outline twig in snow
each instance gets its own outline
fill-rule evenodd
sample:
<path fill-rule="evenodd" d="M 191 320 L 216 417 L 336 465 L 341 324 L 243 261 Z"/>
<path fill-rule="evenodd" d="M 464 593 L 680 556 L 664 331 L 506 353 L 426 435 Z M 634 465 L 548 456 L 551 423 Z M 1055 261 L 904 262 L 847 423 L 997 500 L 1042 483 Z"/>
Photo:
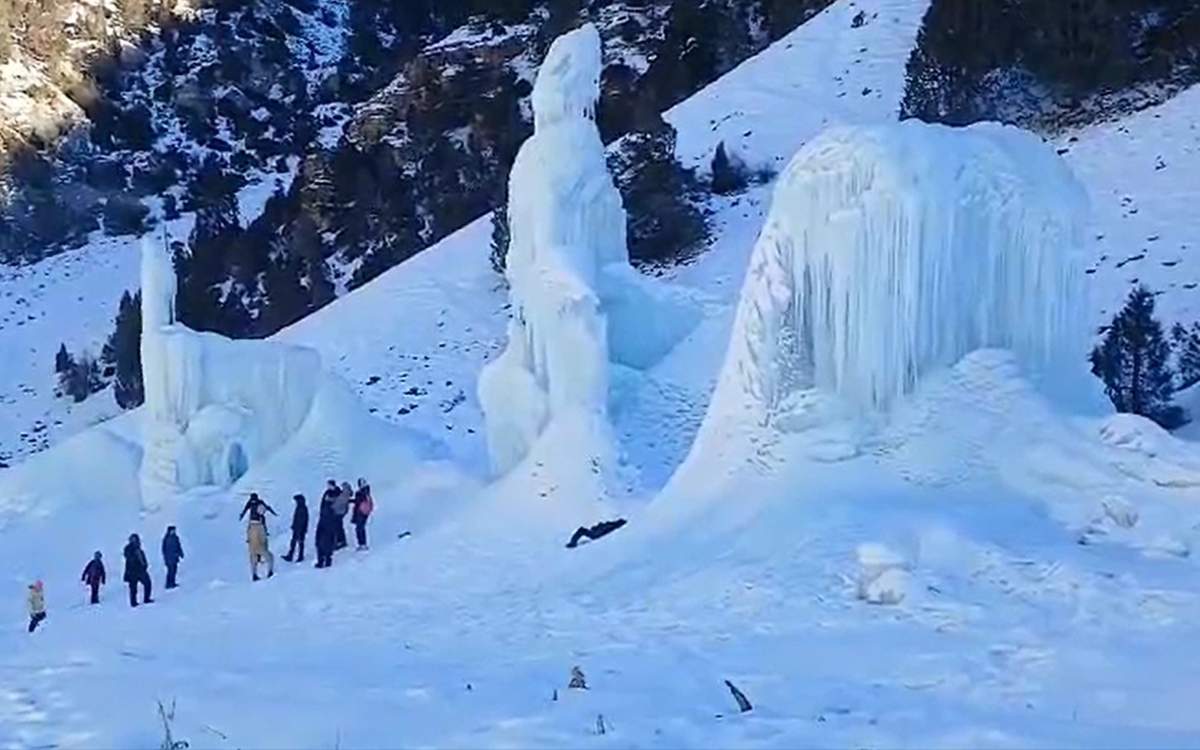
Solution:
<path fill-rule="evenodd" d="M 160 718 L 163 724 L 164 732 L 164 736 L 161 746 L 161 750 L 187 750 L 190 744 L 185 740 L 175 740 L 173 737 L 173 729 L 172 725 L 175 717 L 175 701 L 172 700 L 169 712 L 160 699 L 157 702 Z"/>
<path fill-rule="evenodd" d="M 739 710 L 744 713 L 752 710 L 753 706 L 742 691 L 737 688 L 730 680 L 724 680 L 725 684 L 728 688 L 738 704 Z"/>

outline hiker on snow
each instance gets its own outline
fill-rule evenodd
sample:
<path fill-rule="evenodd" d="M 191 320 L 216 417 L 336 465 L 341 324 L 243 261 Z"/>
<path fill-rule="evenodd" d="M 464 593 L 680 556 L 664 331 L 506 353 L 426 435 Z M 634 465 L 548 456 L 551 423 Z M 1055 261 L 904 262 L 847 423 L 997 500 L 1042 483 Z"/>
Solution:
<path fill-rule="evenodd" d="M 360 552 L 368 549 L 367 543 L 366 528 L 367 521 L 374 508 L 372 495 L 370 487 L 363 478 L 358 478 L 358 489 L 354 496 L 352 522 L 355 528 L 357 548 Z"/>
<path fill-rule="evenodd" d="M 129 585 L 130 604 L 132 608 L 138 606 L 137 595 L 137 589 L 139 582 L 142 586 L 143 594 L 143 603 L 152 603 L 152 585 L 147 558 L 141 545 L 139 536 L 135 533 L 130 535 L 128 544 L 124 548 L 123 552 L 124 560 L 124 581 Z"/>
<path fill-rule="evenodd" d="M 296 505 L 291 524 L 292 536 L 287 554 L 282 558 L 291 563 L 295 558 L 295 562 L 302 562 L 304 558 L 304 547 L 309 521 L 309 514 L 304 494 L 295 494 L 294 499 Z M 294 556 L 298 550 L 298 557 Z"/>
<path fill-rule="evenodd" d="M 348 513 L 354 497 L 353 491 L 348 482 L 343 484 L 333 500 L 333 508 L 338 521 L 335 527 L 336 540 L 335 548 L 339 550 L 348 546 L 345 528 L 345 517 Z"/>
<path fill-rule="evenodd" d="M 176 576 L 179 562 L 184 558 L 184 554 L 181 543 L 176 531 L 176 526 L 168 526 L 162 542 L 162 553 L 167 572 L 165 588 L 170 589 L 177 587 Z"/>
<path fill-rule="evenodd" d="M 100 551 L 95 551 L 93 558 L 85 567 L 80 580 L 90 588 L 90 604 L 99 604 L 99 592 L 100 586 L 106 583 L 106 572 L 102 560 L 102 555 Z"/>
<path fill-rule="evenodd" d="M 34 583 L 29 585 L 28 606 L 31 619 L 28 628 L 28 633 L 33 633 L 37 627 L 46 617 L 46 611 L 44 595 L 43 582 L 39 580 Z"/>
<path fill-rule="evenodd" d="M 278 516 L 276 512 L 255 493 L 251 493 L 250 497 L 238 519 L 244 518 L 249 512 L 249 520 L 247 526 L 247 541 L 252 578 L 255 582 L 259 580 L 258 568 L 259 562 L 265 562 L 267 566 L 267 578 L 273 577 L 273 555 L 269 548 L 265 512 Z"/>
<path fill-rule="evenodd" d="M 334 521 L 338 522 L 338 514 L 337 509 L 341 495 L 341 491 L 335 479 L 328 479 L 327 486 L 322 497 L 322 510 L 328 505 L 334 517 Z M 336 549 L 341 547 L 338 545 L 339 539 L 344 547 L 345 536 L 343 528 L 340 535 L 336 528 L 331 527 L 334 535 L 334 545 Z"/>
<path fill-rule="evenodd" d="M 324 498 L 320 505 L 318 521 L 315 532 L 315 543 L 317 554 L 316 568 L 328 568 L 332 563 L 332 557 L 336 542 L 336 528 L 339 522 L 336 516 L 331 498 L 327 502 Z"/>

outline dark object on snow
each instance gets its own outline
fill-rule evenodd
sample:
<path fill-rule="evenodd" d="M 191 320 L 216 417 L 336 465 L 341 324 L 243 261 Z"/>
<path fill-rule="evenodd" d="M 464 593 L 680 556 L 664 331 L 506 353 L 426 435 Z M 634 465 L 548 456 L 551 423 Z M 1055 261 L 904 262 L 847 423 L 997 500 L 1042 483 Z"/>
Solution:
<path fill-rule="evenodd" d="M 583 527 L 579 527 L 572 536 L 566 547 L 570 549 L 576 548 L 582 539 L 597 540 L 610 533 L 626 525 L 627 521 L 622 518 L 614 521 L 607 521 L 599 523 L 588 528 Z"/>
<path fill-rule="evenodd" d="M 137 589 L 139 582 L 142 586 L 143 594 L 143 603 L 152 603 L 152 585 L 148 570 L 148 563 L 138 535 L 131 534 L 128 542 L 123 551 L 125 565 L 123 579 L 129 585 L 130 603 L 132 607 L 138 606 L 137 595 Z"/>
<path fill-rule="evenodd" d="M 165 588 L 170 589 L 177 587 L 176 576 L 179 563 L 185 556 L 175 526 L 168 526 L 162 542 L 162 552 L 167 571 Z"/>
<path fill-rule="evenodd" d="M 573 666 L 571 670 L 571 675 L 568 688 L 573 689 L 580 689 L 584 690 L 588 689 L 585 676 L 580 667 L 578 666 Z"/>
<path fill-rule="evenodd" d="M 102 552 L 96 551 L 93 558 L 85 567 L 81 577 L 81 581 L 90 587 L 90 604 L 99 604 L 99 592 L 100 586 L 106 583 L 106 571 L 102 561 Z"/>
<path fill-rule="evenodd" d="M 293 497 L 296 504 L 291 525 L 292 535 L 288 553 L 282 558 L 289 562 L 295 561 L 301 563 L 304 559 L 304 547 L 309 521 L 309 514 L 305 498 L 302 494 L 298 494 Z M 298 551 L 298 557 L 295 556 Z"/>
<path fill-rule="evenodd" d="M 752 710 L 753 706 L 743 693 L 729 680 L 724 680 L 725 684 L 728 688 L 738 704 L 739 710 L 744 713 Z"/>

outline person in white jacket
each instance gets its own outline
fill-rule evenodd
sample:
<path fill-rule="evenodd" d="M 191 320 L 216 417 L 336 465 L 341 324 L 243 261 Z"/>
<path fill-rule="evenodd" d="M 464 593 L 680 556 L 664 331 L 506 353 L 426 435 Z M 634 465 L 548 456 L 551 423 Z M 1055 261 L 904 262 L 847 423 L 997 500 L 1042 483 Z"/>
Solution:
<path fill-rule="evenodd" d="M 37 627 L 46 617 L 46 610 L 44 594 L 44 587 L 42 581 L 39 580 L 29 586 L 28 605 L 30 616 L 30 622 L 28 628 L 28 633 L 33 633 Z"/>

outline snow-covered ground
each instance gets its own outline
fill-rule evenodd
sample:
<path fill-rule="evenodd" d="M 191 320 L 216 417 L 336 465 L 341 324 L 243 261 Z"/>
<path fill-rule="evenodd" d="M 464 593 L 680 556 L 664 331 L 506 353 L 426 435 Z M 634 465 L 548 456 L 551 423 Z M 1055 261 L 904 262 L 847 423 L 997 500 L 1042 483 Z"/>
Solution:
<path fill-rule="evenodd" d="M 658 366 L 618 381 L 614 430 L 640 482 L 623 506 L 629 527 L 574 551 L 562 549 L 573 528 L 603 520 L 600 504 L 533 472 L 488 485 L 477 373 L 504 344 L 507 293 L 489 267 L 486 217 L 279 335 L 286 342 L 310 345 L 359 395 L 311 419 L 289 446 L 227 493 L 199 491 L 149 514 L 142 511 L 136 481 L 138 412 L 107 422 L 0 474 L 0 599 L 11 614 L 0 642 L 0 747 L 157 747 L 162 737 L 155 701 L 175 702 L 175 734 L 195 747 L 562 746 L 617 747 L 748 746 L 1196 746 L 1200 720 L 1190 708 L 1200 684 L 1200 662 L 1188 647 L 1200 637 L 1200 585 L 1192 552 L 1200 542 L 1200 455 L 1140 420 L 1060 412 L 1036 393 L 1008 355 L 985 350 L 932 377 L 853 452 L 828 450 L 841 436 L 745 431 L 710 453 L 690 450 L 726 352 L 738 291 L 771 195 L 766 187 L 714 204 L 714 246 L 697 261 L 670 275 L 705 311 L 701 325 Z M 704 164 L 721 139 L 752 163 L 782 163 L 826 126 L 894 119 L 907 55 L 926 5 L 912 0 L 844 0 L 670 113 L 684 156 Z M 260 491 L 284 518 L 272 522 L 276 555 L 284 551 L 291 493 L 302 490 L 314 505 L 325 476 L 350 479 L 369 475 L 378 497 L 370 553 L 341 552 L 328 572 L 281 562 L 274 580 L 250 584 L 239 512 L 246 492 Z M 168 523 L 178 524 L 186 552 L 179 588 L 134 611 L 122 602 L 120 549 L 128 532 L 141 532 L 152 560 Z M 1068 158 L 1095 200 L 1156 145 L 1139 139 L 1125 171 L 1096 172 L 1113 144 L 1104 128 L 1069 145 Z M 88 608 L 76 578 L 94 548 L 104 550 L 111 580 L 103 606 Z M 21 621 L 24 586 L 36 577 L 46 581 L 50 619 L 30 638 Z M 1196 220 L 1172 210 L 1161 219 L 1182 239 Z M 1108 308 L 1124 289 L 1110 279 L 1091 309 Z M 755 710 L 740 715 L 724 679 L 744 690 Z M 573 665 L 587 674 L 588 691 L 566 689 Z"/>

